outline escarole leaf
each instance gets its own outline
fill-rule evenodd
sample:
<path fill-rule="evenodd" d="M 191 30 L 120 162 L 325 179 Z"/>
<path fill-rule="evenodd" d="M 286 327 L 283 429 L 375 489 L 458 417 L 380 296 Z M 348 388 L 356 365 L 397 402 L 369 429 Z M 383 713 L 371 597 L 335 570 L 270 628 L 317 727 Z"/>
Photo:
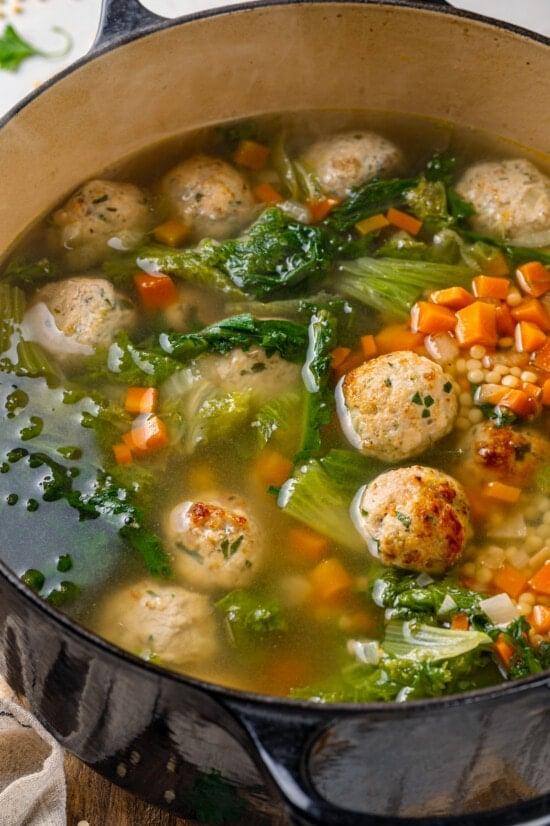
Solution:
<path fill-rule="evenodd" d="M 269 401 L 260 408 L 252 421 L 251 426 L 256 433 L 258 449 L 261 449 L 269 444 L 274 446 L 285 455 L 292 456 L 298 449 L 301 432 L 305 395 L 305 391 L 290 391 Z"/>
<path fill-rule="evenodd" d="M 169 378 L 176 371 L 181 369 L 180 363 L 166 354 L 160 347 L 144 347 L 133 344 L 127 333 L 121 332 L 109 348 L 97 348 L 95 353 L 83 361 L 82 372 L 88 382 L 113 382 L 133 386 L 159 386 Z"/>
<path fill-rule="evenodd" d="M 241 646 L 248 643 L 252 644 L 260 638 L 277 633 L 286 632 L 288 625 L 277 599 L 261 592 L 255 592 L 243 590 L 234 590 L 216 602 L 216 608 L 225 621 L 230 638 L 234 645 Z"/>
<path fill-rule="evenodd" d="M 424 291 L 456 285 L 468 286 L 472 276 L 472 269 L 462 264 L 451 264 L 390 258 L 363 257 L 353 261 L 340 262 L 338 269 L 341 275 L 335 282 L 335 287 L 341 294 L 354 299 L 388 316 L 402 319 L 407 317 L 412 306 Z"/>
<path fill-rule="evenodd" d="M 308 333 L 305 325 L 285 320 L 270 319 L 266 320 L 255 319 L 249 312 L 227 318 L 213 324 L 196 333 L 181 334 L 173 333 L 162 333 L 159 340 L 161 348 L 175 359 L 183 361 L 193 358 L 205 352 L 226 353 L 235 348 L 249 349 L 254 346 L 263 347 L 268 354 L 278 353 L 282 358 L 291 361 L 300 361 L 307 348 Z"/>
<path fill-rule="evenodd" d="M 445 660 L 465 654 L 483 645 L 488 646 L 492 644 L 491 636 L 481 631 L 471 630 L 460 631 L 425 624 L 412 620 L 401 621 L 392 619 L 386 626 L 384 640 L 382 644 L 383 650 L 390 655 L 412 659 L 427 659 L 432 661 Z"/>
<path fill-rule="evenodd" d="M 26 300 L 25 295 L 19 287 L 0 282 L 0 370 L 20 376 L 45 376 L 52 384 L 62 378 L 57 368 L 52 364 L 43 348 L 39 344 L 25 339 L 24 335 L 23 322 L 26 306 Z"/>
<path fill-rule="evenodd" d="M 299 160 L 291 157 L 286 148 L 284 134 L 280 133 L 273 143 L 270 155 L 272 165 L 278 175 L 281 189 L 286 196 L 292 200 L 304 202 L 322 197 L 323 192 L 317 177 Z"/>
<path fill-rule="evenodd" d="M 351 502 L 357 490 L 380 472 L 381 464 L 353 452 L 344 450 L 332 450 L 322 459 L 312 459 L 297 468 L 291 478 L 284 483 L 278 495 L 278 505 L 289 515 L 320 533 L 324 534 L 338 544 L 353 550 L 361 550 L 365 548 L 365 542 L 356 531 L 349 513 Z"/>
<path fill-rule="evenodd" d="M 308 328 L 308 349 L 302 371 L 302 376 L 306 392 L 303 431 L 300 448 L 295 461 L 303 461 L 321 449 L 321 428 L 330 421 L 334 397 L 328 386 L 331 362 L 330 354 L 336 339 L 336 322 L 334 317 L 328 310 L 322 309 L 312 314 Z"/>
<path fill-rule="evenodd" d="M 359 187 L 355 188 L 341 205 L 332 210 L 325 224 L 338 232 L 344 232 L 350 229 L 357 223 L 365 218 L 380 212 L 385 212 L 388 208 L 406 204 L 406 195 L 417 183 L 418 179 L 414 178 L 401 179 L 372 180 Z"/>

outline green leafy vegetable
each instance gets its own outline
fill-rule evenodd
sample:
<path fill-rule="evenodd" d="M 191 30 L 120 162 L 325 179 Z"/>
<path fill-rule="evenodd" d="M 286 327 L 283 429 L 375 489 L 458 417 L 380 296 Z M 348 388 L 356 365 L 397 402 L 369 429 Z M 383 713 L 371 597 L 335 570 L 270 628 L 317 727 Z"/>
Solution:
<path fill-rule="evenodd" d="M 238 646 L 253 642 L 255 638 L 276 633 L 281 633 L 287 630 L 287 622 L 283 615 L 281 607 L 277 600 L 264 594 L 243 590 L 236 590 L 231 592 L 217 602 L 216 607 L 224 619 L 233 643 Z"/>
<path fill-rule="evenodd" d="M 356 550 L 363 550 L 366 544 L 356 531 L 349 514 L 351 502 L 358 489 L 369 481 L 380 472 L 381 464 L 353 452 L 344 450 L 332 450 L 322 459 L 312 459 L 295 470 L 294 474 L 281 488 L 278 498 L 278 505 L 289 515 L 330 538 L 338 544 Z"/>
<path fill-rule="evenodd" d="M 301 434 L 301 429 L 300 425 L 303 417 L 304 397 L 304 392 L 294 391 L 289 392 L 270 400 L 260 408 L 250 424 L 257 436 L 257 444 L 260 449 L 268 444 L 273 445 L 284 454 L 290 456 L 297 451 Z"/>
<path fill-rule="evenodd" d="M 339 232 L 344 232 L 350 229 L 357 223 L 365 218 L 380 212 L 384 212 L 391 207 L 401 206 L 405 204 L 407 194 L 417 183 L 417 178 L 404 179 L 372 180 L 353 190 L 343 203 L 331 212 L 326 222 L 327 226 Z"/>
<path fill-rule="evenodd" d="M 237 347 L 247 350 L 254 346 L 262 347 L 269 355 L 275 353 L 290 361 L 300 361 L 306 351 L 308 331 L 305 325 L 285 320 L 259 320 L 247 313 L 238 316 L 234 316 L 215 323 L 197 333 L 182 334 L 172 333 L 163 333 L 160 337 L 160 344 L 163 350 L 175 359 L 185 361 L 207 352 L 226 353 Z"/>
<path fill-rule="evenodd" d="M 82 374 L 87 383 L 114 382 L 132 386 L 158 386 L 165 382 L 174 372 L 181 369 L 179 362 L 169 356 L 158 347 L 140 347 L 133 344 L 126 332 L 120 332 L 116 340 L 108 349 L 98 348 L 94 354 L 83 361 L 82 368 Z"/>
<path fill-rule="evenodd" d="M 317 199 L 323 194 L 319 181 L 316 177 L 301 161 L 291 158 L 286 149 L 284 136 L 281 132 L 274 142 L 271 151 L 271 162 L 278 175 L 281 189 L 286 196 L 292 200 L 304 202 Z"/>
<path fill-rule="evenodd" d="M 56 264 L 51 261 L 47 258 L 43 258 L 33 261 L 15 258 L 11 260 L 2 273 L 2 281 L 17 286 L 29 286 L 36 287 L 40 282 L 45 281 L 52 280 L 60 276 L 60 271 Z"/>
<path fill-rule="evenodd" d="M 393 656 L 419 660 L 425 659 L 434 662 L 451 659 L 468 653 L 481 646 L 491 646 L 492 642 L 491 637 L 482 631 L 472 630 L 461 631 L 424 624 L 415 620 L 392 620 L 386 625 L 384 641 L 381 646 L 385 652 Z"/>
<path fill-rule="evenodd" d="M 303 461 L 321 449 L 321 428 L 330 422 L 333 395 L 328 386 L 331 362 L 330 353 L 335 344 L 336 334 L 336 325 L 334 317 L 326 310 L 320 310 L 311 316 L 308 331 L 308 349 L 302 372 L 306 393 L 303 434 L 296 461 Z"/>
<path fill-rule="evenodd" d="M 454 178 L 456 167 L 456 158 L 448 153 L 444 152 L 436 152 L 426 164 L 425 176 L 428 181 L 433 182 L 441 182 L 446 185 L 450 185 Z"/>
<path fill-rule="evenodd" d="M 39 49 L 22 38 L 11 24 L 7 24 L 0 39 L 0 69 L 11 71 L 16 71 L 23 62 L 27 59 L 34 56 L 40 56 L 50 58 L 56 58 L 65 56 L 72 47 L 73 42 L 71 36 L 63 29 L 59 27 L 52 27 L 52 31 L 61 35 L 65 40 L 65 46 L 61 51 L 55 52 L 46 52 Z"/>
<path fill-rule="evenodd" d="M 424 291 L 456 285 L 468 286 L 472 276 L 472 270 L 465 265 L 405 260 L 389 258 L 371 258 L 365 257 L 353 261 L 340 263 L 339 268 L 341 275 L 335 285 L 339 292 L 348 297 L 353 298 L 389 316 L 397 318 L 406 318 L 412 306 Z"/>
<path fill-rule="evenodd" d="M 25 340 L 21 325 L 25 313 L 26 305 L 25 295 L 19 287 L 0 282 L 0 371 L 11 373 L 21 376 L 44 376 L 52 383 L 60 379 L 60 373 L 54 366 L 41 346 L 37 343 Z"/>

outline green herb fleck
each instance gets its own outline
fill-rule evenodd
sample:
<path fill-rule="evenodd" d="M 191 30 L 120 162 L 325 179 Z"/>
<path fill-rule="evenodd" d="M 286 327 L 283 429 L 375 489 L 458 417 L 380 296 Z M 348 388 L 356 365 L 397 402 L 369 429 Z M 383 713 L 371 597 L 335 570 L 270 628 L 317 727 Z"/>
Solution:
<path fill-rule="evenodd" d="M 71 50 L 73 41 L 71 37 L 66 31 L 59 27 L 54 27 L 51 29 L 65 38 L 65 46 L 60 52 L 45 52 L 32 45 L 21 37 L 12 25 L 7 24 L 0 39 L 0 69 L 15 72 L 26 59 L 35 56 L 51 58 L 63 57 Z"/>
<path fill-rule="evenodd" d="M 38 593 L 42 588 L 45 581 L 45 577 L 39 570 L 30 568 L 21 575 L 21 581 L 32 590 Z"/>
<path fill-rule="evenodd" d="M 57 565 L 57 570 L 62 573 L 68 572 L 73 566 L 73 562 L 72 557 L 68 554 L 64 554 L 66 555 L 62 555 L 58 558 Z"/>
<path fill-rule="evenodd" d="M 425 408 L 422 412 L 421 418 L 425 419 L 426 418 L 430 418 L 431 416 L 431 414 L 429 410 Z"/>
<path fill-rule="evenodd" d="M 448 381 L 444 384 L 443 389 L 445 393 L 450 393 L 453 387 L 452 382 Z"/>
<path fill-rule="evenodd" d="M 397 511 L 396 513 L 396 517 L 404 526 L 407 530 L 410 527 L 411 523 L 411 518 L 405 514 L 401 512 Z"/>
<path fill-rule="evenodd" d="M 427 408 L 431 407 L 434 403 L 434 398 L 429 395 L 428 395 L 424 397 L 424 404 L 426 408 Z"/>
<path fill-rule="evenodd" d="M 412 403 L 419 405 L 422 405 L 422 398 L 419 392 L 417 391 L 411 399 Z"/>

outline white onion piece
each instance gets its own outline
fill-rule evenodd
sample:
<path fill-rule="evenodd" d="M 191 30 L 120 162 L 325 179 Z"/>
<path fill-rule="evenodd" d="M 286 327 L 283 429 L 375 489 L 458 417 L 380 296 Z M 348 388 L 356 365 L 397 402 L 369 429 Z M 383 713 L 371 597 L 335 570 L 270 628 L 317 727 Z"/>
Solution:
<path fill-rule="evenodd" d="M 278 204 L 278 208 L 290 217 L 302 223 L 306 224 L 311 223 L 312 219 L 311 211 L 302 204 L 296 201 L 288 200 Z"/>
<path fill-rule="evenodd" d="M 454 338 L 448 332 L 439 332 L 441 333 L 429 334 L 424 339 L 424 345 L 428 353 L 433 360 L 440 364 L 449 364 L 455 361 L 459 355 L 459 348 Z"/>
<path fill-rule="evenodd" d="M 501 593 L 497 595 L 481 601 L 480 606 L 489 619 L 496 625 L 506 626 L 519 617 L 519 611 L 507 593 Z"/>
<path fill-rule="evenodd" d="M 424 572 L 418 575 L 416 579 L 416 584 L 420 587 L 424 587 L 434 582 L 434 578 Z"/>
<path fill-rule="evenodd" d="M 458 607 L 454 599 L 447 593 L 438 611 L 438 616 L 445 616 Z"/>
<path fill-rule="evenodd" d="M 378 642 L 372 641 L 348 640 L 347 643 L 347 647 L 348 653 L 356 658 L 361 663 L 369 665 L 377 665 L 380 659 L 381 651 Z"/>

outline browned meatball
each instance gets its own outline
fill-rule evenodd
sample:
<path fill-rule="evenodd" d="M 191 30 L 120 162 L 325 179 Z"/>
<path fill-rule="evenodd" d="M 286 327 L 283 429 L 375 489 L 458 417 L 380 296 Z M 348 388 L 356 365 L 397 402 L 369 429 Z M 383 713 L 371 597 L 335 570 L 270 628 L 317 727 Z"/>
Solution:
<path fill-rule="evenodd" d="M 497 427 L 489 422 L 483 422 L 473 428 L 466 436 L 461 446 L 465 453 L 458 472 L 463 479 L 471 484 L 478 485 L 488 481 L 497 480 L 521 486 L 528 484 L 539 464 L 550 457 L 550 444 L 541 434 L 529 429 L 519 430 L 508 427 Z"/>

